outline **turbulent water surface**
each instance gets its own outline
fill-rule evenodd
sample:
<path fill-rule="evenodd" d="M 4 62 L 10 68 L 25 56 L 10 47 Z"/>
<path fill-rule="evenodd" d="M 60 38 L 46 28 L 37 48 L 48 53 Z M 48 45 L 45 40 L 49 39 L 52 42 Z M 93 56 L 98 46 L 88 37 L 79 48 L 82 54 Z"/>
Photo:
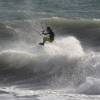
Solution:
<path fill-rule="evenodd" d="M 0 0 L 0 100 L 100 100 L 100 18 L 99 20 L 100 14 L 100 1 L 98 0 L 40 0 Z M 41 31 L 47 27 L 45 26 L 50 26 L 53 30 L 55 34 L 55 39 L 53 43 L 47 42 L 43 47 L 37 44 L 42 41 L 42 37 L 40 34 Z"/>

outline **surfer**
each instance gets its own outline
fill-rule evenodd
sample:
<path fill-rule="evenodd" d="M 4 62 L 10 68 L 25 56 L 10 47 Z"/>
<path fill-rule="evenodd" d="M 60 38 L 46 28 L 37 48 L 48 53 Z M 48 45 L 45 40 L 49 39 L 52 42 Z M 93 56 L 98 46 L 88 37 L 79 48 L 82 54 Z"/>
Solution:
<path fill-rule="evenodd" d="M 43 45 L 44 45 L 46 41 L 53 42 L 54 41 L 54 37 L 55 37 L 54 33 L 50 27 L 48 26 L 47 25 L 46 32 L 43 30 L 42 33 L 44 35 L 43 40 L 44 41 L 38 44 Z"/>

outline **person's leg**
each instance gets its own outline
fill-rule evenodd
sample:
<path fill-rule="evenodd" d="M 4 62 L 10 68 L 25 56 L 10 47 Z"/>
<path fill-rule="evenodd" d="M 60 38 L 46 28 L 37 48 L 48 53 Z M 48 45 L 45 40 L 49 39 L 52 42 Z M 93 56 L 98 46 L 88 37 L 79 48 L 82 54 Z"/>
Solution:
<path fill-rule="evenodd" d="M 44 45 L 46 41 L 49 41 L 49 38 L 48 37 L 44 37 L 43 39 L 43 43 Z"/>
<path fill-rule="evenodd" d="M 44 37 L 43 40 L 43 42 L 38 44 L 43 45 L 44 45 L 46 41 L 50 40 L 47 38 L 49 37 Z"/>
<path fill-rule="evenodd" d="M 51 42 L 49 37 L 44 37 L 43 40 L 42 44 L 41 42 L 40 45 L 44 45 L 46 41 L 47 41 Z"/>
<path fill-rule="evenodd" d="M 54 40 L 55 39 L 50 39 L 49 43 L 50 42 L 53 42 Z"/>

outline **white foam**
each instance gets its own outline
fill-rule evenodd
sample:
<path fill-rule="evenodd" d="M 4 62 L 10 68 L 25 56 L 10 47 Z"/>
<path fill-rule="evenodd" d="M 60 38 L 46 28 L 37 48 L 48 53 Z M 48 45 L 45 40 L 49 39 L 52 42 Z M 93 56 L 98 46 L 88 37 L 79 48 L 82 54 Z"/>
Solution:
<path fill-rule="evenodd" d="M 45 45 L 45 51 L 51 56 L 55 56 L 57 55 L 60 56 L 58 55 L 63 56 L 67 56 L 69 58 L 78 58 L 84 56 L 84 52 L 82 47 L 81 46 L 80 42 L 74 37 L 71 36 L 66 38 L 62 38 L 56 39 L 56 41 L 55 42 L 50 44 L 50 43 Z"/>

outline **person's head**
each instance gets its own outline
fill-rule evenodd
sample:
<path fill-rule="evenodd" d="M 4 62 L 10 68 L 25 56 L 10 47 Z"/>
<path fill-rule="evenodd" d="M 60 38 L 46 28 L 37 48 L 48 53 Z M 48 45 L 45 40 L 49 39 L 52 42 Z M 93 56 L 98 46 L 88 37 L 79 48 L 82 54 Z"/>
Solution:
<path fill-rule="evenodd" d="M 52 31 L 50 27 L 48 25 L 47 27 L 47 31 Z"/>

